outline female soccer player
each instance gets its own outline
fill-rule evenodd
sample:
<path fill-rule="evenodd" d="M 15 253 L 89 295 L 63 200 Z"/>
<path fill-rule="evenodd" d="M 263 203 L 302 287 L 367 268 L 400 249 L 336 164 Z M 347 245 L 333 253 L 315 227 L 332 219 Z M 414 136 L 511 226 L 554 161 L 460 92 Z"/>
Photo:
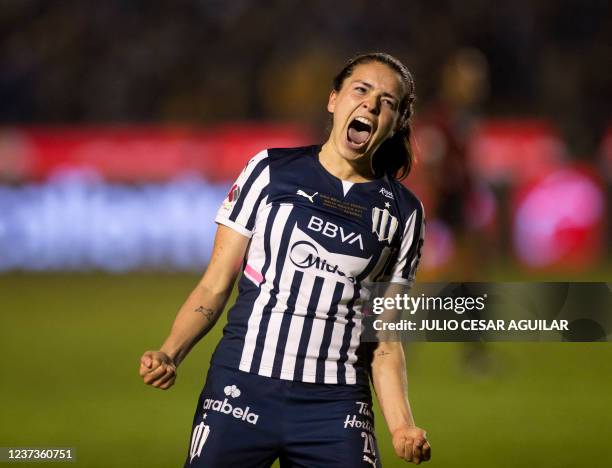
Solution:
<path fill-rule="evenodd" d="M 417 464 L 430 458 L 430 447 L 423 430 L 415 426 L 407 396 L 407 382 L 403 349 L 399 342 L 380 342 L 372 354 L 359 338 L 363 328 L 361 304 L 366 283 L 384 281 L 403 284 L 413 283 L 423 237 L 423 211 L 420 202 L 395 179 L 408 173 L 412 160 L 409 137 L 414 91 L 413 77 L 400 61 L 384 53 L 356 56 L 335 77 L 327 108 L 334 118 L 330 136 L 323 146 L 264 150 L 251 159 L 230 190 L 217 215 L 218 226 L 211 260 L 203 277 L 180 310 L 167 339 L 159 350 L 144 352 L 139 371 L 145 383 L 163 390 L 173 386 L 177 368 L 192 348 L 213 327 L 224 307 L 240 271 L 238 299 L 230 310 L 222 339 L 215 350 L 195 414 L 186 466 L 225 467 L 268 467 L 278 458 L 282 466 L 327 467 L 381 466 L 376 446 L 369 382 L 371 378 L 398 456 Z"/>

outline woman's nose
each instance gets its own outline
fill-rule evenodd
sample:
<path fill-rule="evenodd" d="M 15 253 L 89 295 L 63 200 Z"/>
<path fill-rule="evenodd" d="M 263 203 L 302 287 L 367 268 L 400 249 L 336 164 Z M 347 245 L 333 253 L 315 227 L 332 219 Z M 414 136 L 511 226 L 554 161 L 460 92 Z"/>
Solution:
<path fill-rule="evenodd" d="M 363 103 L 363 107 L 367 109 L 369 111 L 374 114 L 378 114 L 380 109 L 380 104 L 378 98 L 377 98 L 373 96 L 365 99 Z"/>

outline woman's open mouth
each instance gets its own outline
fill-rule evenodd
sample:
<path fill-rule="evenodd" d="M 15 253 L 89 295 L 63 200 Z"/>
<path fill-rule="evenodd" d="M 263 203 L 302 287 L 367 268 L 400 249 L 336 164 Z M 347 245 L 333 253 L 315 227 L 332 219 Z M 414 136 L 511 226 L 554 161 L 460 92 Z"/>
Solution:
<path fill-rule="evenodd" d="M 348 127 L 347 134 L 347 141 L 349 146 L 354 149 L 359 149 L 364 147 L 368 142 L 373 132 L 373 123 L 368 119 L 364 117 L 357 117 L 351 121 Z"/>

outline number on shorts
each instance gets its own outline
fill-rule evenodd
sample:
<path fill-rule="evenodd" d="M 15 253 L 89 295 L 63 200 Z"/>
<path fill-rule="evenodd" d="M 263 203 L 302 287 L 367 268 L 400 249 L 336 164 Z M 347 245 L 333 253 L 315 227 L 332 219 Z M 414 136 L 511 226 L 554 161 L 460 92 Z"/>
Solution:
<path fill-rule="evenodd" d="M 363 453 L 366 454 L 371 454 L 376 457 L 375 443 L 373 435 L 367 432 L 363 431 L 361 435 L 364 439 L 364 444 Z"/>

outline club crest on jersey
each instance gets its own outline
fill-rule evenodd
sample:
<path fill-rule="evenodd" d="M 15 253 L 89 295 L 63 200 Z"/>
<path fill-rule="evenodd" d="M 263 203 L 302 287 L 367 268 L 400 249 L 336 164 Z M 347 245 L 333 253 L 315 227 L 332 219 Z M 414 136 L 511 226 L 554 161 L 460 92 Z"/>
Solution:
<path fill-rule="evenodd" d="M 372 233 L 376 234 L 379 241 L 384 241 L 391 242 L 398 226 L 398 219 L 392 215 L 387 208 L 383 209 L 376 207 L 372 208 Z"/>
<path fill-rule="evenodd" d="M 230 189 L 227 195 L 226 200 L 224 203 L 224 209 L 228 209 L 236 202 L 240 195 L 241 191 L 240 187 L 236 184 L 234 184 Z"/>
<path fill-rule="evenodd" d="M 190 447 L 190 464 L 196 456 L 200 457 L 202 449 L 209 435 L 210 431 L 210 427 L 204 424 L 204 422 L 200 422 L 200 424 L 194 427 Z"/>

